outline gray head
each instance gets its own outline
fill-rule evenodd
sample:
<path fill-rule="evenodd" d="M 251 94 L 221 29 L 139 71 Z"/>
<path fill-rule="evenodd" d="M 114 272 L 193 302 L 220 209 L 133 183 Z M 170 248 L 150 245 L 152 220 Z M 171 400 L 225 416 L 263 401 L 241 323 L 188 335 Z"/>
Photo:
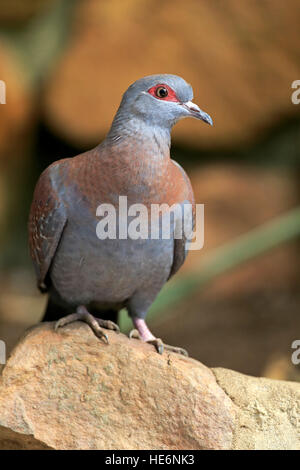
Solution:
<path fill-rule="evenodd" d="M 134 122 L 141 121 L 148 126 L 170 129 L 179 120 L 186 117 L 192 117 L 204 121 L 212 126 L 212 120 L 210 116 L 200 109 L 197 105 L 192 102 L 193 96 L 193 91 L 191 86 L 182 78 L 175 75 L 163 74 L 148 76 L 138 80 L 131 85 L 124 94 L 112 127 L 124 127 Z"/>

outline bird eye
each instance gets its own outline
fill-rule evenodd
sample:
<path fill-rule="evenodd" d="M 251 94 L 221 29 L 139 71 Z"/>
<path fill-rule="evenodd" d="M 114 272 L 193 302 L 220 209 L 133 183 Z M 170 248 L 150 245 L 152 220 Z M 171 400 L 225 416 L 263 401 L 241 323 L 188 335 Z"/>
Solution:
<path fill-rule="evenodd" d="M 164 98 L 168 96 L 168 90 L 164 87 L 161 86 L 156 89 L 155 93 L 158 98 Z"/>

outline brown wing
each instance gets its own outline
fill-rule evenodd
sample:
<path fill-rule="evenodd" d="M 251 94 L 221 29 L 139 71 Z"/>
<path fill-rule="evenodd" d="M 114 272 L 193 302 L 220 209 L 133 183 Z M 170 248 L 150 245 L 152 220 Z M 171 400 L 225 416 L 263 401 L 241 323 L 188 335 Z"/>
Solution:
<path fill-rule="evenodd" d="M 53 259 L 67 221 L 66 211 L 63 203 L 60 199 L 59 195 L 51 178 L 53 166 L 49 166 L 41 175 L 36 186 L 30 211 L 29 221 L 28 225 L 30 254 L 33 260 L 37 276 L 37 282 L 39 289 L 44 293 L 47 289 L 45 279 L 50 266 Z"/>
<path fill-rule="evenodd" d="M 187 245 L 187 240 L 183 232 L 182 238 L 174 239 L 174 247 L 173 262 L 170 273 L 169 278 L 173 276 L 180 268 L 183 264 L 186 258 L 188 252 Z M 192 219 L 190 222 L 191 227 L 194 229 L 195 223 L 195 203 L 193 191 L 190 181 L 187 175 L 181 166 L 176 162 L 172 161 L 179 169 L 181 173 L 182 179 L 182 184 L 185 185 L 185 192 L 184 190 L 185 197 L 185 201 L 192 204 L 192 208 L 191 215 Z"/>

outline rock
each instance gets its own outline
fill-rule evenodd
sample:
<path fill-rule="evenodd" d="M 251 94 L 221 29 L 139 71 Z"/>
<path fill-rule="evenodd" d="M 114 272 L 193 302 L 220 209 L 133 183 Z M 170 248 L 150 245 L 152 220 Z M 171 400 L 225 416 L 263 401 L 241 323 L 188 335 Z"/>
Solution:
<path fill-rule="evenodd" d="M 11 450 L 51 450 L 51 448 L 46 445 L 42 442 L 37 440 L 31 435 L 21 434 L 14 431 L 8 428 L 0 426 L 0 449 Z"/>
<path fill-rule="evenodd" d="M 300 384 L 295 382 L 280 381 L 271 379 L 250 377 L 233 371 L 219 368 L 213 370 L 218 383 L 221 387 L 231 399 L 237 407 L 237 419 L 236 428 L 233 441 L 233 449 L 272 450 L 270 449 L 295 450 L 300 450 Z"/>
<path fill-rule="evenodd" d="M 29 330 L 11 354 L 0 378 L 0 449 L 46 449 L 222 449 L 299 449 L 300 395 L 300 384 L 246 376 L 226 369 L 209 369 L 197 361 L 171 353 L 157 354 L 152 347 L 137 340 L 130 340 L 122 334 L 108 332 L 110 344 L 106 344 L 95 337 L 87 325 L 80 323 L 71 324 L 55 334 L 52 323 L 46 323 Z"/>
<path fill-rule="evenodd" d="M 0 385 L 0 447 L 5 448 L 9 439 L 22 446 L 29 438 L 36 449 L 39 443 L 57 449 L 225 449 L 231 446 L 235 417 L 234 405 L 218 385 L 212 372 L 197 361 L 170 353 L 159 356 L 151 346 L 112 332 L 108 332 L 110 344 L 106 345 L 95 337 L 87 325 L 78 323 L 66 327 L 58 333 L 53 332 L 53 324 L 49 323 L 37 327 L 28 332 L 14 350 L 2 373 Z M 7 436 L 7 432 L 14 432 L 11 440 Z"/>

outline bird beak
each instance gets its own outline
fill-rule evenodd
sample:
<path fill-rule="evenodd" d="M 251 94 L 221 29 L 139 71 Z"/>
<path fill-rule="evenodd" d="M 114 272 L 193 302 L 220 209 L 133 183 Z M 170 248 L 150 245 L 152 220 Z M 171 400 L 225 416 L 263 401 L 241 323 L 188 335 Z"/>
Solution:
<path fill-rule="evenodd" d="M 199 108 L 196 104 L 191 101 L 187 101 L 189 102 L 182 103 L 182 106 L 187 109 L 190 113 L 191 116 L 201 120 L 207 123 L 208 124 L 213 125 L 213 122 L 211 117 L 206 113 Z"/>

